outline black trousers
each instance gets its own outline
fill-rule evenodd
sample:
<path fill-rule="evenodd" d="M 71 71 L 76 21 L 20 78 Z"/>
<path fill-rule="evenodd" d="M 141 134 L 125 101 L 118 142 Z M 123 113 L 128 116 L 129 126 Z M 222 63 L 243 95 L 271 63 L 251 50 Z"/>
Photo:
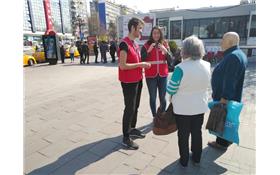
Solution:
<path fill-rule="evenodd" d="M 98 52 L 93 53 L 95 54 L 95 62 L 99 61 L 98 60 Z"/>
<path fill-rule="evenodd" d="M 84 53 L 82 52 L 80 52 L 80 63 L 82 63 L 84 58 Z"/>
<path fill-rule="evenodd" d="M 115 62 L 115 51 L 110 51 L 111 59 L 112 57 L 112 62 Z"/>
<path fill-rule="evenodd" d="M 121 82 L 122 89 L 123 91 L 124 101 L 125 107 L 123 115 L 123 129 L 122 127 L 124 137 L 129 137 L 129 133 L 131 128 L 135 128 L 136 126 L 137 119 L 138 109 L 140 102 L 141 93 L 142 89 L 142 79 L 140 82 L 134 83 L 125 83 Z"/>
<path fill-rule="evenodd" d="M 64 63 L 65 57 L 66 56 L 61 56 L 61 62 Z"/>
<path fill-rule="evenodd" d="M 178 130 L 177 135 L 178 133 L 178 142 L 180 157 L 186 162 L 188 162 L 189 158 L 189 137 L 191 133 L 191 144 L 192 158 L 196 163 L 200 162 L 202 150 L 202 134 L 201 130 L 203 122 L 204 116 L 204 112 L 203 114 L 193 115 L 180 115 L 174 114 L 176 119 L 176 122 Z"/>
<path fill-rule="evenodd" d="M 102 59 L 105 64 L 107 61 L 107 59 L 106 50 L 105 52 L 101 52 L 101 61 Z"/>

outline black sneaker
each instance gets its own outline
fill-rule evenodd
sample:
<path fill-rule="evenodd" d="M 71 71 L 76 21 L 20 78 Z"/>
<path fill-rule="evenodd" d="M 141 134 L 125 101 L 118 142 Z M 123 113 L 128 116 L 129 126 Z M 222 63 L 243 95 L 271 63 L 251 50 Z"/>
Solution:
<path fill-rule="evenodd" d="M 133 128 L 132 130 L 131 128 L 130 135 L 132 137 L 141 138 L 145 138 L 145 134 L 144 134 L 139 130 L 135 128 Z"/>
<path fill-rule="evenodd" d="M 136 150 L 140 147 L 135 143 L 132 141 L 134 140 L 132 140 L 128 137 L 124 137 L 123 140 L 122 144 L 128 148 Z"/>

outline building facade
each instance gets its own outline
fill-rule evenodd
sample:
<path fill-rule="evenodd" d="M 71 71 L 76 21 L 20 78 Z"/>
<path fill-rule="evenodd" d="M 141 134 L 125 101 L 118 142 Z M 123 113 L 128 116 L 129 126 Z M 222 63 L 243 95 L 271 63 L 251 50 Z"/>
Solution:
<path fill-rule="evenodd" d="M 117 25 L 117 20 L 119 16 L 124 15 L 131 14 L 135 14 L 135 10 L 126 6 L 117 4 L 111 1 L 107 0 L 92 0 L 90 3 L 90 10 L 91 16 L 97 16 L 98 16 L 99 26 L 100 24 L 101 31 L 105 32 L 108 30 L 110 22 L 111 22 Z"/>
<path fill-rule="evenodd" d="M 41 36 L 45 33 L 46 29 L 45 13 L 44 10 L 43 0 L 25 0 L 24 3 L 24 8 L 23 15 L 24 19 L 23 24 L 23 28 L 24 40 L 41 42 Z M 70 20 L 70 7 L 69 0 L 51 0 L 50 3 L 51 12 L 53 25 L 54 25 L 54 29 L 57 33 L 58 35 L 62 35 L 71 36 L 72 30 Z"/>
<path fill-rule="evenodd" d="M 88 18 L 87 6 L 88 6 L 87 0 L 70 0 L 71 25 L 72 25 L 73 33 L 77 38 L 85 38 L 89 35 Z M 79 21 L 83 24 L 79 26 L 77 23 L 79 23 Z"/>

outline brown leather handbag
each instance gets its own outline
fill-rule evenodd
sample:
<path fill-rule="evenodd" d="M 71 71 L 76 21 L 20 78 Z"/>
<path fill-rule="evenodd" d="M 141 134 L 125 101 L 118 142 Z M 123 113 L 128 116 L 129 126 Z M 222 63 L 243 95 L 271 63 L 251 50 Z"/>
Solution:
<path fill-rule="evenodd" d="M 223 134 L 225 123 L 226 119 L 227 111 L 226 105 L 220 103 L 216 103 L 211 109 L 208 120 L 206 125 L 206 129 L 216 132 L 220 134 Z"/>
<path fill-rule="evenodd" d="M 170 103 L 166 111 L 162 112 L 161 113 L 159 109 L 156 116 L 153 120 L 153 125 L 154 123 L 153 129 L 153 133 L 156 135 L 167 135 L 176 131 L 177 129 L 175 117 L 173 111 L 173 107 L 172 103 Z"/>

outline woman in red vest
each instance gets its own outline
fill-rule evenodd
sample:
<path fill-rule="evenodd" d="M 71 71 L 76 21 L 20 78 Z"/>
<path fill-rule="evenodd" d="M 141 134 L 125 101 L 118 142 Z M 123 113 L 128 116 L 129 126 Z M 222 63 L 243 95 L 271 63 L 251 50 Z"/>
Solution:
<path fill-rule="evenodd" d="M 141 131 L 135 128 L 137 120 L 137 113 L 140 102 L 141 93 L 142 87 L 142 72 L 143 68 L 147 68 L 151 67 L 150 63 L 141 62 L 140 50 L 138 44 L 134 40 L 139 37 L 140 37 L 140 33 L 145 22 L 137 18 L 132 18 L 128 23 L 128 27 L 129 33 L 127 37 L 123 38 L 119 46 L 118 52 L 119 62 L 119 79 L 121 83 L 124 99 L 125 107 L 123 117 L 123 127 L 122 125 L 123 133 L 123 145 L 131 149 L 138 149 L 138 144 L 134 143 L 130 136 L 141 138 L 144 138 L 145 136 Z"/>
<path fill-rule="evenodd" d="M 145 74 L 147 86 L 149 91 L 150 101 L 150 106 L 153 117 L 155 117 L 157 112 L 156 109 L 156 102 L 157 90 L 159 91 L 159 95 L 160 105 L 159 109 L 161 112 L 165 111 L 166 107 L 166 98 L 165 100 L 167 81 L 168 71 L 167 56 L 170 55 L 168 43 L 163 39 L 163 34 L 160 28 L 156 26 L 152 28 L 152 30 L 149 39 L 144 45 L 141 50 L 141 53 L 142 61 L 145 61 L 151 63 L 151 68 L 149 69 L 145 69 Z"/>

